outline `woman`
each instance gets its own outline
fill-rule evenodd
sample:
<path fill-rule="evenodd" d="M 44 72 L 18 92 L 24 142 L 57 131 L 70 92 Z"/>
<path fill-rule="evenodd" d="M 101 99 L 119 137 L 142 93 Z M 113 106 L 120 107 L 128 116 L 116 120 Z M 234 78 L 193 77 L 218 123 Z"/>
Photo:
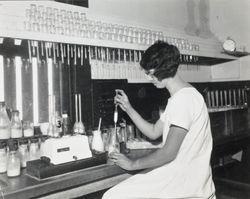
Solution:
<path fill-rule="evenodd" d="M 166 88 L 171 94 L 164 112 L 158 121 L 154 124 L 149 123 L 140 116 L 131 105 L 126 94 L 121 90 L 117 90 L 117 94 L 115 97 L 115 103 L 119 105 L 128 115 L 143 134 L 152 139 L 156 139 L 162 136 L 163 140 L 162 147 L 150 154 L 136 160 L 132 160 L 120 153 L 114 153 L 110 154 L 110 160 L 122 168 L 127 170 L 150 169 L 133 176 L 110 189 L 103 196 L 104 199 L 117 199 L 168 198 L 174 199 L 175 198 L 215 199 L 215 191 L 210 164 L 210 159 L 212 148 L 212 140 L 209 117 L 206 105 L 202 96 L 197 90 L 188 83 L 182 80 L 177 71 L 180 61 L 180 54 L 178 49 L 174 46 L 164 42 L 159 41 L 148 48 L 145 52 L 140 63 L 146 74 L 157 88 Z"/>

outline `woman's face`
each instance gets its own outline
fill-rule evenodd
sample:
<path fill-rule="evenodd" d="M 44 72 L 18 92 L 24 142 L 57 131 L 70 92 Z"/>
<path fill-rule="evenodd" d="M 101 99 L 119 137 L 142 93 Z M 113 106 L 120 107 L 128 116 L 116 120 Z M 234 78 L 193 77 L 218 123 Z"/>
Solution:
<path fill-rule="evenodd" d="M 150 69 L 152 70 L 145 71 L 146 78 L 153 84 L 154 84 L 155 87 L 160 88 L 166 88 L 166 81 L 165 83 L 164 79 L 160 81 L 159 81 L 157 77 L 154 76 L 154 69 Z"/>

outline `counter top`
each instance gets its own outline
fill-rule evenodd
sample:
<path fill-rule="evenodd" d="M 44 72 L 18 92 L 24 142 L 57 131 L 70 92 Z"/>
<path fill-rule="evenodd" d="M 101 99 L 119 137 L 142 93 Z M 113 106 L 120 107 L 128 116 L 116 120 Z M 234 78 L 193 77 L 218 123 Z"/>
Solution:
<path fill-rule="evenodd" d="M 45 196 L 49 194 L 55 194 L 55 192 L 64 191 L 71 188 L 75 188 L 84 185 L 88 185 L 88 193 L 81 192 L 81 196 L 93 192 L 97 191 L 98 187 L 93 186 L 98 180 L 99 184 L 99 190 L 107 188 L 107 182 L 109 179 L 110 183 L 109 186 L 113 186 L 112 185 L 111 181 L 115 181 L 112 183 L 117 183 L 120 181 L 125 179 L 131 175 L 131 174 L 126 173 L 126 171 L 114 165 L 108 165 L 104 164 L 106 165 L 102 165 L 69 173 L 63 175 L 57 176 L 42 180 L 37 179 L 30 176 L 26 174 L 26 169 L 23 169 L 21 176 L 16 177 L 12 178 L 8 178 L 6 174 L 1 174 L 0 179 L 1 191 L 5 199 L 12 199 L 21 198 L 25 199 L 35 197 Z M 105 183 L 100 183 L 100 180 L 104 180 Z M 91 189 L 90 184 L 94 184 Z M 72 197 L 69 193 L 68 198 Z M 62 198 L 67 198 L 66 196 Z"/>
<path fill-rule="evenodd" d="M 52 177 L 41 180 L 30 176 L 26 173 L 26 169 L 22 169 L 21 176 L 16 177 L 12 178 L 8 178 L 6 174 L 0 174 L 0 199 L 2 195 L 6 199 L 17 199 L 38 198 L 40 197 L 49 199 L 50 198 L 72 198 L 77 197 L 91 193 L 111 187 L 137 172 L 128 172 L 115 165 L 102 164 L 104 165 L 101 165 L 76 171 L 57 176 Z M 132 158 L 137 157 L 146 153 L 153 150 L 132 150 L 129 155 Z"/>

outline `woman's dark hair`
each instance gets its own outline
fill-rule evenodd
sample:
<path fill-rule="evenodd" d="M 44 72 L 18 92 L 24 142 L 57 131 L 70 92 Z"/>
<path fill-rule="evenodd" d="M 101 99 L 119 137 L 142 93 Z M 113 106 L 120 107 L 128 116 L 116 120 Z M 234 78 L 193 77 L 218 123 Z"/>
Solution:
<path fill-rule="evenodd" d="M 145 70 L 148 71 L 151 69 L 155 69 L 155 71 L 153 75 L 158 78 L 159 81 L 166 78 L 175 76 L 177 70 L 180 63 L 180 53 L 177 47 L 173 45 L 171 45 L 166 42 L 161 41 L 157 41 L 145 51 L 140 62 L 141 67 Z"/>

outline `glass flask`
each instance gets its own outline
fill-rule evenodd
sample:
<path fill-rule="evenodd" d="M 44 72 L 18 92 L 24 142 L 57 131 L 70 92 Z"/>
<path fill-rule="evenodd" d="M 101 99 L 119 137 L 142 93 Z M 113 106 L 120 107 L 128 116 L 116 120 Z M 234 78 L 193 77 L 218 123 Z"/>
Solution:
<path fill-rule="evenodd" d="M 24 137 L 30 137 L 34 136 L 34 129 L 33 124 L 29 121 L 24 121 L 23 124 L 23 133 Z"/>
<path fill-rule="evenodd" d="M 110 134 L 109 138 L 108 151 L 109 154 L 113 152 L 120 152 L 120 145 L 117 133 L 117 128 L 112 128 Z"/>
<path fill-rule="evenodd" d="M 30 141 L 29 153 L 29 157 L 30 161 L 33 160 L 39 159 L 40 157 L 40 152 L 38 140 L 37 138 L 32 138 Z"/>
<path fill-rule="evenodd" d="M 12 111 L 11 123 L 10 127 L 11 131 L 11 138 L 21 138 L 22 136 L 22 125 L 19 115 L 19 111 L 15 110 Z"/>
<path fill-rule="evenodd" d="M 19 146 L 18 150 L 20 155 L 21 167 L 23 168 L 27 167 L 26 166 L 27 161 L 29 161 L 29 157 L 28 144 L 28 140 L 26 139 L 20 139 L 19 142 Z"/>
<path fill-rule="evenodd" d="M 10 122 L 9 118 L 7 114 L 5 102 L 1 101 L 3 102 L 0 102 L 0 139 L 9 139 L 10 137 Z"/>
<path fill-rule="evenodd" d="M 2 141 L 0 141 L 0 161 L 1 159 L 0 164 L 0 173 L 5 173 L 7 170 L 7 157 L 6 146 L 6 142 Z"/>
<path fill-rule="evenodd" d="M 8 158 L 7 163 L 7 176 L 10 177 L 15 177 L 20 175 L 21 171 L 21 163 L 20 158 L 17 152 L 17 142 L 14 140 L 9 140 L 8 144 L 9 150 Z"/>

